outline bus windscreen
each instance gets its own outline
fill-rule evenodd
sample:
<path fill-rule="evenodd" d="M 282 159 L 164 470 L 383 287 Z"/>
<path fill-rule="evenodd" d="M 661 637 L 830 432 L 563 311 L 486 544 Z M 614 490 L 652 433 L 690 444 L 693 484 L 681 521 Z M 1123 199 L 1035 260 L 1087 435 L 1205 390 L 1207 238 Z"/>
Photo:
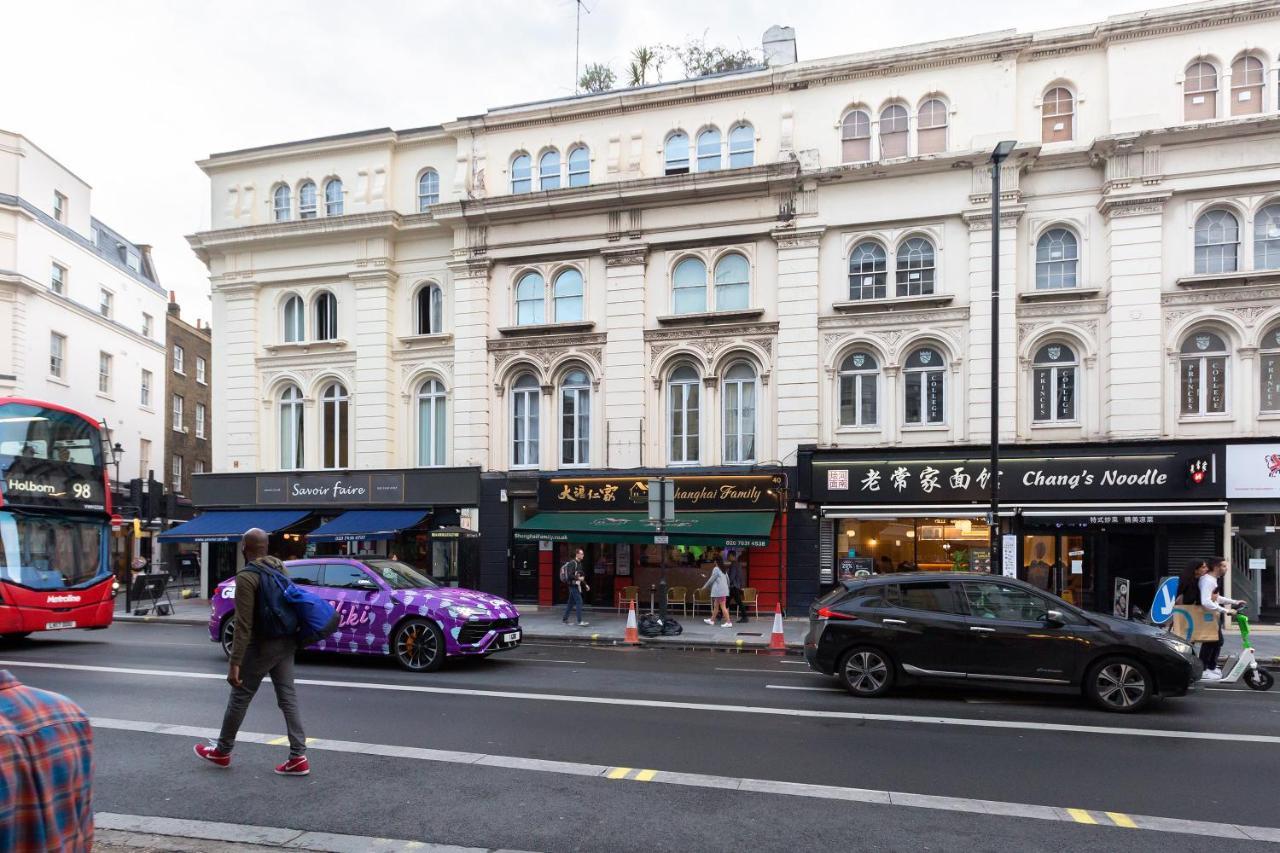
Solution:
<path fill-rule="evenodd" d="M 34 589 L 65 589 L 82 585 L 102 576 L 107 569 L 103 562 L 105 526 L 101 521 L 52 515 L 29 515 L 0 511 L 0 578 Z"/>

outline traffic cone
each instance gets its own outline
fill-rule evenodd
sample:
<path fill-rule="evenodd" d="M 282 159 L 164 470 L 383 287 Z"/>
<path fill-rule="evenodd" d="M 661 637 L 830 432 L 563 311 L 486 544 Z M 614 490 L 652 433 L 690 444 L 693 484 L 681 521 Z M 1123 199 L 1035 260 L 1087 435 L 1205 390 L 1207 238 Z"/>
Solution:
<path fill-rule="evenodd" d="M 770 650 L 785 650 L 786 646 L 780 602 L 775 604 L 775 612 L 769 646 Z"/>
<path fill-rule="evenodd" d="M 624 635 L 624 644 L 635 645 L 639 645 L 638 627 L 634 599 L 630 604 Z"/>

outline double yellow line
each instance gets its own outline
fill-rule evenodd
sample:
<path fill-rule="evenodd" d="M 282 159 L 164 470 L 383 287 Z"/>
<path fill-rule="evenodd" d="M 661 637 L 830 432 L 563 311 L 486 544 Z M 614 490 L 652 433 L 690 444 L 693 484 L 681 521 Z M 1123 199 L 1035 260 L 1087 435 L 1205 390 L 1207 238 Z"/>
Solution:
<path fill-rule="evenodd" d="M 606 778 L 613 780 L 627 780 L 643 782 L 648 782 L 653 780 L 659 771 L 651 769 L 643 769 L 637 770 L 627 767 L 613 767 L 605 774 Z"/>
<path fill-rule="evenodd" d="M 1082 824 L 1096 825 L 1100 823 L 1106 826 L 1106 821 L 1101 821 L 1097 819 L 1087 810 L 1069 807 L 1066 811 L 1075 822 Z M 1138 828 L 1130 816 L 1122 813 L 1108 811 L 1099 813 L 1106 816 L 1110 824 L 1118 827 L 1134 829 Z"/>

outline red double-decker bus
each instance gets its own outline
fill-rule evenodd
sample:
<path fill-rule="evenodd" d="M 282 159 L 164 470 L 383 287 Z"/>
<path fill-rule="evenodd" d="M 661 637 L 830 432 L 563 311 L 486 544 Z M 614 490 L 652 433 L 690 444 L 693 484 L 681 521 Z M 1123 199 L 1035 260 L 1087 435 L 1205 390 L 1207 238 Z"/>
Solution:
<path fill-rule="evenodd" d="M 103 427 L 96 419 L 55 404 L 25 399 L 0 397 L 0 638 L 21 638 L 35 631 L 77 628 L 106 628 L 112 620 L 114 580 L 108 558 L 111 512 L 111 498 L 104 458 Z"/>

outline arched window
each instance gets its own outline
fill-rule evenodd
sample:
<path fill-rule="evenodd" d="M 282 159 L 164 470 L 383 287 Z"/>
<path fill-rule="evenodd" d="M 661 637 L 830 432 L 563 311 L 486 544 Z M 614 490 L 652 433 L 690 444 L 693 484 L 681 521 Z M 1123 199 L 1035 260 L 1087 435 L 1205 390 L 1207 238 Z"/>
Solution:
<path fill-rule="evenodd" d="M 707 285 L 706 266 L 700 258 L 686 258 L 677 264 L 673 273 L 673 310 L 675 314 L 701 313 L 707 311 L 707 298 L 706 289 Z"/>
<path fill-rule="evenodd" d="M 539 162 L 539 187 L 542 191 L 559 189 L 561 185 L 560 166 L 560 155 L 557 150 L 552 149 L 543 153 Z"/>
<path fill-rule="evenodd" d="M 948 111 L 942 100 L 935 98 L 925 101 L 919 108 L 917 122 L 917 154 L 930 154 L 946 152 L 947 146 Z"/>
<path fill-rule="evenodd" d="M 1075 99 L 1072 93 L 1065 87 L 1056 87 L 1045 93 L 1042 103 L 1042 143 L 1073 140 L 1074 130 L 1074 113 Z"/>
<path fill-rule="evenodd" d="M 567 373 L 562 382 L 560 392 L 561 446 L 561 466 L 585 466 L 590 464 L 590 420 L 591 408 L 590 401 L 591 391 L 589 378 L 583 370 L 575 368 Z"/>
<path fill-rule="evenodd" d="M 305 313 L 302 299 L 296 295 L 291 295 L 286 299 L 283 308 L 284 341 L 288 343 L 302 342 L 305 338 Z"/>
<path fill-rule="evenodd" d="M 304 416 L 303 395 L 296 385 L 288 385 L 279 396 L 280 470 L 296 470 L 304 468 Z"/>
<path fill-rule="evenodd" d="M 1078 283 L 1078 242 L 1074 233 L 1066 228 L 1052 228 L 1041 235 L 1037 242 L 1036 251 L 1036 289 L 1059 289 L 1076 287 Z"/>
<path fill-rule="evenodd" d="M 556 276 L 553 287 L 554 322 L 576 322 L 584 319 L 584 288 L 583 277 L 577 269 L 570 268 L 562 271 Z"/>
<path fill-rule="evenodd" d="M 1204 213 L 1196 221 L 1194 238 L 1195 244 L 1195 274 L 1228 273 L 1238 271 L 1239 223 L 1235 216 L 1227 210 L 1215 209 Z"/>
<path fill-rule="evenodd" d="M 590 158 L 589 149 L 582 144 L 571 149 L 568 156 L 568 186 L 573 187 L 587 186 L 590 182 Z"/>
<path fill-rule="evenodd" d="M 697 170 L 702 173 L 721 169 L 721 132 L 716 128 L 712 127 L 704 130 L 697 135 Z"/>
<path fill-rule="evenodd" d="M 1280 269 L 1280 203 L 1273 203 L 1264 207 L 1257 213 L 1254 223 L 1254 265 L 1257 270 Z"/>
<path fill-rule="evenodd" d="M 717 311 L 744 309 L 750 306 L 750 267 L 746 258 L 741 254 L 731 253 L 723 256 L 717 261 L 714 270 L 715 292 L 715 307 Z"/>
<path fill-rule="evenodd" d="M 441 288 L 434 282 L 418 289 L 415 299 L 415 312 L 416 316 L 415 335 L 438 334 L 443 331 L 443 301 Z"/>
<path fill-rule="evenodd" d="M 315 317 L 314 336 L 316 340 L 334 340 L 338 338 L 337 311 L 336 297 L 330 292 L 324 291 L 317 296 L 315 303 Z"/>
<path fill-rule="evenodd" d="M 434 169 L 427 169 L 419 176 L 417 188 L 418 212 L 426 212 L 430 206 L 438 203 L 440 186 L 439 175 Z"/>
<path fill-rule="evenodd" d="M 322 414 L 322 467 L 329 469 L 344 469 L 349 467 L 348 449 L 349 441 L 349 398 L 347 390 L 341 383 L 333 382 L 326 387 L 321 396 Z"/>
<path fill-rule="evenodd" d="M 273 192 L 273 217 L 274 221 L 288 221 L 291 217 L 291 196 L 289 186 L 282 184 L 277 186 Z"/>
<path fill-rule="evenodd" d="M 533 325 L 545 323 L 545 283 L 542 275 L 536 272 L 528 272 L 520 278 L 516 288 L 516 325 Z"/>
<path fill-rule="evenodd" d="M 513 385 L 512 398 L 512 466 L 523 468 L 537 467 L 539 463 L 539 414 L 541 390 L 537 380 L 532 374 L 526 373 L 520 376 Z"/>
<path fill-rule="evenodd" d="M 1217 68 L 1209 62 L 1199 61 L 1193 63 L 1187 68 L 1184 78 L 1184 119 L 1189 122 L 1216 119 L 1218 80 Z"/>
<path fill-rule="evenodd" d="M 922 347 L 913 351 L 906 361 L 904 368 L 905 424 L 924 425 L 944 424 L 946 420 L 945 402 L 946 370 L 945 360 L 937 350 L 929 347 Z"/>
<path fill-rule="evenodd" d="M 935 266 L 934 247 L 928 239 L 921 237 L 914 237 L 905 242 L 898 248 L 896 266 L 896 277 L 897 293 L 898 297 L 929 295 L 934 292 L 935 276 Z"/>
<path fill-rule="evenodd" d="M 532 192 L 532 159 L 530 155 L 522 153 L 514 157 L 511 164 L 511 191 L 516 194 Z"/>
<path fill-rule="evenodd" d="M 664 145 L 664 151 L 665 175 L 685 174 L 689 172 L 689 140 L 687 134 L 682 131 L 676 131 L 669 135 Z"/>
<path fill-rule="evenodd" d="M 1227 413 L 1228 401 L 1228 369 L 1229 355 L 1226 343 L 1219 335 L 1207 330 L 1200 330 L 1187 335 L 1180 348 L 1180 373 L 1181 415 L 1188 416 L 1218 415 Z"/>
<path fill-rule="evenodd" d="M 417 396 L 418 404 L 418 465 L 426 468 L 446 465 L 447 413 L 447 400 L 444 386 L 437 379 L 429 379 L 420 385 Z"/>
<path fill-rule="evenodd" d="M 730 130 L 729 139 L 729 168 L 735 168 L 748 167 L 754 164 L 754 128 L 749 124 L 742 123 L 735 126 Z"/>
<path fill-rule="evenodd" d="M 849 296 L 850 300 L 882 299 L 887 297 L 887 257 L 884 249 L 880 244 L 873 241 L 865 241 L 858 244 L 850 254 L 849 267 Z"/>
<path fill-rule="evenodd" d="M 325 183 L 325 216 L 338 216 L 343 214 L 344 209 L 343 185 L 341 179 L 331 178 Z"/>
<path fill-rule="evenodd" d="M 841 363 L 839 369 L 838 406 L 839 426 L 844 427 L 870 427 L 878 424 L 878 385 L 879 373 L 877 361 L 873 355 L 864 351 L 856 351 L 847 356 Z"/>
<path fill-rule="evenodd" d="M 700 389 L 701 379 L 697 371 L 689 364 L 678 366 L 670 375 L 667 384 L 669 417 L 668 434 L 671 464 L 696 464 L 700 458 L 699 440 L 700 434 Z"/>
<path fill-rule="evenodd" d="M 879 125 L 880 151 L 880 159 L 884 159 L 907 156 L 908 151 L 908 112 L 904 106 L 897 104 L 892 104 L 881 111 Z"/>
<path fill-rule="evenodd" d="M 1260 359 L 1260 408 L 1263 413 L 1280 413 L 1280 323 L 1272 326 L 1262 338 L 1259 349 Z"/>
<path fill-rule="evenodd" d="M 1246 55 L 1235 60 L 1231 69 L 1231 115 L 1242 115 L 1262 112 L 1263 87 L 1265 74 L 1263 63 L 1256 56 Z"/>
<path fill-rule="evenodd" d="M 1050 423 L 1073 422 L 1077 419 L 1076 410 L 1077 359 L 1072 347 L 1057 343 L 1050 343 L 1037 350 L 1033 360 L 1033 421 L 1037 423 Z"/>
<path fill-rule="evenodd" d="M 739 362 L 729 368 L 722 383 L 722 391 L 724 430 L 724 462 L 729 463 L 743 463 L 756 461 L 756 433 L 757 379 L 755 369 L 749 363 Z"/>
<path fill-rule="evenodd" d="M 841 123 L 842 162 L 847 163 L 865 162 L 870 160 L 870 150 L 871 124 L 870 115 L 867 111 L 858 109 L 848 112 Z"/>
<path fill-rule="evenodd" d="M 299 186 L 299 215 L 301 220 L 316 218 L 318 214 L 317 205 L 317 191 L 316 184 L 308 179 Z"/>

